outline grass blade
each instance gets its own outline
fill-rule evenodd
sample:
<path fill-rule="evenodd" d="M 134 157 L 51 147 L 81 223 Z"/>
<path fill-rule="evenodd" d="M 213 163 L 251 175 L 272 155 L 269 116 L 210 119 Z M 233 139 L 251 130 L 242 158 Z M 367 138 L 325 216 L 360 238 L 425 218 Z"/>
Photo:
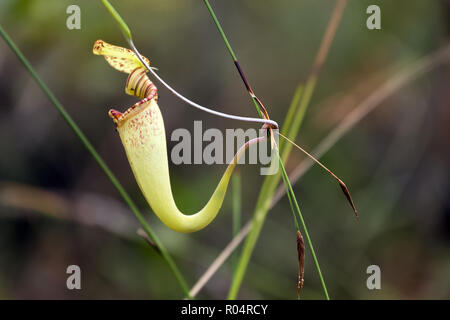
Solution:
<path fill-rule="evenodd" d="M 396 93 L 400 89 L 419 77 L 431 71 L 438 66 L 450 61 L 450 45 L 447 44 L 436 51 L 416 61 L 400 72 L 390 67 L 389 72 L 382 72 L 382 74 L 391 73 L 396 74 L 392 77 L 384 80 L 379 88 L 375 88 L 370 95 L 355 107 L 319 144 L 312 153 L 315 157 L 319 159 L 329 150 L 346 134 L 370 113 L 384 102 L 384 100 Z M 212 265 L 208 268 L 208 275 L 210 279 L 214 273 L 220 266 L 217 262 L 220 256 L 220 261 L 222 264 L 231 253 L 249 233 L 252 225 L 250 220 L 244 226 L 239 233 L 222 251 L 219 255 L 214 264 L 214 270 L 210 270 Z M 290 176 L 290 180 L 292 185 L 296 183 L 312 166 L 313 162 L 308 158 L 300 163 Z M 286 193 L 286 190 L 281 184 L 273 198 L 270 208 L 274 207 L 278 202 Z M 201 288 L 196 286 L 196 295 Z M 205 285 L 207 281 L 203 281 L 201 285 Z M 354 95 L 352 91 L 349 95 Z M 203 275 L 200 279 L 204 279 Z"/>
<path fill-rule="evenodd" d="M 186 296 L 190 298 L 188 287 L 178 268 L 166 249 L 151 228 L 131 198 L 102 158 L 75 122 L 67 112 L 64 107 L 55 96 L 43 81 L 26 58 L 1 26 L 0 27 L 0 35 L 2 37 L 24 66 L 61 115 L 94 159 L 99 165 L 114 186 L 140 222 L 144 230 L 149 237 L 157 246 L 162 256 L 166 261 Z"/>
<path fill-rule="evenodd" d="M 298 216 L 303 230 L 305 235 L 306 241 L 310 249 L 313 260 L 324 292 L 326 300 L 330 300 L 325 281 L 321 271 L 319 263 L 310 237 L 307 229 L 306 224 L 302 215 L 297 201 L 287 174 L 284 166 L 280 166 L 282 171 L 282 176 L 284 181 L 288 187 L 288 191 L 290 194 L 291 200 L 295 207 L 295 210 Z M 279 156 L 279 160 L 281 163 L 281 159 Z"/>
<path fill-rule="evenodd" d="M 316 85 L 319 73 L 326 59 L 333 39 L 342 16 L 346 4 L 346 0 L 338 0 L 330 20 L 310 75 L 307 81 L 303 93 L 299 86 L 294 97 L 299 100 L 298 105 L 294 107 L 294 111 L 289 111 L 285 122 L 289 124 L 286 135 L 293 140 L 297 135 L 308 107 Z M 233 279 L 228 297 L 230 299 L 235 299 L 243 279 L 247 266 L 263 225 L 266 215 L 270 207 L 270 203 L 280 179 L 280 174 L 266 177 L 258 199 L 254 214 L 253 223 L 253 227 L 248 237 L 244 246 L 235 276 Z M 265 110 L 260 101 L 253 92 L 239 65 L 237 58 L 208 0 L 203 0 L 228 50 L 255 105 L 260 113 Z M 283 144 L 282 154 L 280 160 L 280 166 L 284 172 L 282 174 L 284 178 L 287 178 L 283 163 L 288 157 L 292 148 L 291 144 Z M 324 290 L 325 298 L 329 298 L 315 254 L 313 255 L 318 273 Z M 305 229 L 305 235 L 308 243 L 311 240 Z M 312 242 L 308 246 L 313 250 Z M 297 209 L 299 204 L 293 201 L 296 205 Z M 302 222 L 303 228 L 307 227 Z M 295 118 L 291 118 L 295 113 Z M 303 221 L 303 217 L 299 220 Z"/>
<path fill-rule="evenodd" d="M 119 25 L 124 35 L 128 40 L 132 40 L 131 30 L 123 19 L 113 6 L 110 4 L 108 0 L 101 0 L 103 4 L 117 22 Z"/>

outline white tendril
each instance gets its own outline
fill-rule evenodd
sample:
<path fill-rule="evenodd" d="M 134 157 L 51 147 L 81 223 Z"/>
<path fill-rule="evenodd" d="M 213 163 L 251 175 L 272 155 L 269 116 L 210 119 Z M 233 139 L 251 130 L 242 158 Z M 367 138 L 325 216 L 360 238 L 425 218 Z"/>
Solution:
<path fill-rule="evenodd" d="M 130 39 L 127 41 L 141 62 L 150 73 L 162 84 L 177 97 L 188 104 L 203 111 L 222 117 L 241 121 L 261 123 L 268 124 L 278 129 L 278 125 L 276 121 L 266 119 L 258 118 L 247 117 L 232 115 L 210 109 L 200 105 L 190 100 L 179 93 L 164 81 L 146 62 L 136 48 L 132 40 Z"/>

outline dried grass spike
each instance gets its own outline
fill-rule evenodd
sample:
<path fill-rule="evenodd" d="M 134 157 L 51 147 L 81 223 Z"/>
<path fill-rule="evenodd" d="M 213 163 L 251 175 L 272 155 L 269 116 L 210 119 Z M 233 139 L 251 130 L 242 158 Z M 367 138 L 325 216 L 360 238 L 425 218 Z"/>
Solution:
<path fill-rule="evenodd" d="M 297 289 L 297 296 L 299 300 L 300 298 L 301 290 L 303 286 L 304 282 L 304 266 L 305 248 L 304 241 L 300 231 L 298 229 L 297 234 L 297 249 L 299 265 L 299 271 Z"/>

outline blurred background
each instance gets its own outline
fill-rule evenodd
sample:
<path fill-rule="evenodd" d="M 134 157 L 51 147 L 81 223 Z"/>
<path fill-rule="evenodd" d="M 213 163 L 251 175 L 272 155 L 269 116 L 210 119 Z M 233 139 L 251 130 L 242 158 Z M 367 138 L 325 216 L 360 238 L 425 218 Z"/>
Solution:
<path fill-rule="evenodd" d="M 332 299 L 450 299 L 450 69 L 448 61 L 394 92 L 358 123 L 326 153 L 322 160 L 345 181 L 361 214 L 358 224 L 335 182 L 315 165 L 293 187 L 307 223 Z M 104 174 L 4 42 L 0 43 L 0 299 L 134 299 L 183 299 L 183 294 L 165 262 L 136 232 L 139 223 Z M 107 113 L 111 106 L 123 111 L 137 100 L 124 94 L 126 76 L 110 68 L 101 57 L 92 55 L 92 45 L 98 39 L 126 47 L 121 31 L 98 0 L 0 0 L 0 22 L 91 141 L 131 195 L 174 258 L 191 287 L 232 238 L 231 192 L 214 223 L 196 234 L 179 234 L 165 227 L 150 210 L 137 187 L 118 136 Z M 300 132 L 297 143 L 312 151 L 346 116 L 402 70 L 408 70 L 415 61 L 449 44 L 450 24 L 450 1 L 446 0 L 349 0 Z M 233 114 L 256 116 L 255 110 L 202 0 L 133 0 L 112 2 L 133 30 L 136 45 L 158 70 L 160 75 L 186 96 L 206 106 Z M 297 85 L 307 78 L 336 1 L 332 0 L 224 1 L 215 0 L 211 2 L 254 89 L 276 121 L 282 123 Z M 296 299 L 297 263 L 295 231 L 287 199 L 283 197 L 269 213 L 238 297 L 252 299 Z M 170 165 L 175 200 L 183 212 L 196 212 L 208 200 L 225 167 L 221 165 Z M 221 119 L 186 106 L 157 83 L 168 136 L 175 128 L 193 129 L 193 120 L 203 120 L 204 129 L 242 127 L 242 123 Z M 243 222 L 250 220 L 263 179 L 256 165 L 240 166 L 243 183 Z M 229 259 L 197 297 L 208 299 L 224 299 L 229 289 L 232 267 Z M 321 286 L 308 251 L 306 257 L 304 299 L 322 298 Z M 381 6 L 382 30 L 366 29 L 366 8 L 373 3 Z M 81 266 L 82 290 L 66 289 L 66 267 L 73 264 Z M 66 29 L 66 8 L 73 3 L 81 7 L 81 30 Z M 373 264 L 381 266 L 381 290 L 366 289 L 367 267 Z M 290 173 L 305 157 L 294 149 L 286 168 Z"/>

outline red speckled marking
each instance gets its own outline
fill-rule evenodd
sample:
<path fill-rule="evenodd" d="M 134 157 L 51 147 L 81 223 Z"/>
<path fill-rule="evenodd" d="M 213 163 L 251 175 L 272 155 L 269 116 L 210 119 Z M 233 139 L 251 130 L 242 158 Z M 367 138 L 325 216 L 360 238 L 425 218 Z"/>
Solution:
<path fill-rule="evenodd" d="M 129 138 L 129 143 L 132 148 L 139 148 L 150 145 L 151 148 L 155 147 L 151 143 L 152 138 L 159 136 L 164 133 L 163 128 L 162 118 L 159 114 L 155 107 L 147 107 L 147 108 L 131 119 L 126 123 L 128 132 L 132 132 Z"/>

